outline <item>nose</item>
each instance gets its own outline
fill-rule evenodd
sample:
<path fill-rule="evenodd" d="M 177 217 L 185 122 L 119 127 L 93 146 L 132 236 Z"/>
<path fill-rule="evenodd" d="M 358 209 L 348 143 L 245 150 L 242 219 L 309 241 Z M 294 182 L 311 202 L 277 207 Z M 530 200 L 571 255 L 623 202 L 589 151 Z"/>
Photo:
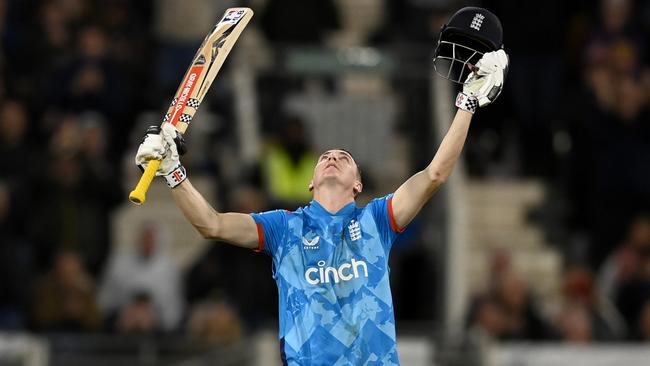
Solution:
<path fill-rule="evenodd" d="M 328 162 L 331 158 L 331 160 L 337 161 L 337 160 L 336 156 L 331 155 L 328 157 Z"/>

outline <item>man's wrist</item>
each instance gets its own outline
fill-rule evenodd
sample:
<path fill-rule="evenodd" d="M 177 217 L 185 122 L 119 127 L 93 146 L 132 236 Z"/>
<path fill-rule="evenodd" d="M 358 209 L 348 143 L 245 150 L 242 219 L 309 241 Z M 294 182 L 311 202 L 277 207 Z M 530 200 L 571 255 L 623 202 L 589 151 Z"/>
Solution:
<path fill-rule="evenodd" d="M 466 94 L 460 91 L 456 97 L 455 106 L 463 110 L 473 114 L 476 110 L 479 104 L 478 100 L 476 97 Z"/>
<path fill-rule="evenodd" d="M 186 171 L 184 167 L 179 163 L 171 172 L 163 176 L 167 184 L 170 188 L 174 188 L 180 184 L 187 179 Z"/>

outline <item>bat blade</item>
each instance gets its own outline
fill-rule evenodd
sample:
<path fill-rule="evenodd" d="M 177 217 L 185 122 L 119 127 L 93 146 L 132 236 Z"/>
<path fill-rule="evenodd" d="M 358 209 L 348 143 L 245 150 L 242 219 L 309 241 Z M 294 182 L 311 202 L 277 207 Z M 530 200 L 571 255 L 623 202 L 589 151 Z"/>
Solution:
<path fill-rule="evenodd" d="M 209 88 L 235 43 L 253 15 L 253 11 L 248 8 L 229 8 L 224 14 L 222 18 L 206 37 L 197 51 L 180 85 L 164 118 L 162 123 L 172 123 L 181 133 L 185 132 L 206 94 Z"/>
<path fill-rule="evenodd" d="M 202 42 L 193 58 L 192 62 L 185 74 L 163 119 L 163 124 L 172 123 L 180 133 L 185 133 L 213 81 L 238 38 L 252 17 L 254 12 L 249 8 L 228 8 L 220 20 Z M 129 195 L 129 200 L 134 203 L 140 205 L 145 201 L 147 191 L 155 175 L 159 163 L 151 160 L 136 187 Z"/>

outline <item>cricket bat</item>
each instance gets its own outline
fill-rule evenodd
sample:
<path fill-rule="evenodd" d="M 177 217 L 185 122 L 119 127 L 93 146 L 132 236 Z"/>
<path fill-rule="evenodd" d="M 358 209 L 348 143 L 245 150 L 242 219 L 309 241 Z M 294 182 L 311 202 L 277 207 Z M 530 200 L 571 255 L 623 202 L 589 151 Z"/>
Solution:
<path fill-rule="evenodd" d="M 207 36 L 197 51 L 176 92 L 162 123 L 172 123 L 181 134 L 185 132 L 206 94 L 209 88 L 236 41 L 252 17 L 254 12 L 249 8 L 228 8 L 221 19 Z M 160 160 L 151 160 L 134 190 L 129 194 L 129 200 L 138 205 L 144 204 L 146 197 L 146 193 L 160 164 Z"/>

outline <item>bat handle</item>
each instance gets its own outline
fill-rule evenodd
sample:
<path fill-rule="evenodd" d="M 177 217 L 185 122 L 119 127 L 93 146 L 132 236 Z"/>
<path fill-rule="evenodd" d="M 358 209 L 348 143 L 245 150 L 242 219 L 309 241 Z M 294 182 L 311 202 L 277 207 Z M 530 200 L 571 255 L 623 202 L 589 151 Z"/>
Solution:
<path fill-rule="evenodd" d="M 158 168 L 162 160 L 150 160 L 148 164 L 135 189 L 131 192 L 129 196 L 129 200 L 137 205 L 141 205 L 145 202 L 146 194 Z"/>

